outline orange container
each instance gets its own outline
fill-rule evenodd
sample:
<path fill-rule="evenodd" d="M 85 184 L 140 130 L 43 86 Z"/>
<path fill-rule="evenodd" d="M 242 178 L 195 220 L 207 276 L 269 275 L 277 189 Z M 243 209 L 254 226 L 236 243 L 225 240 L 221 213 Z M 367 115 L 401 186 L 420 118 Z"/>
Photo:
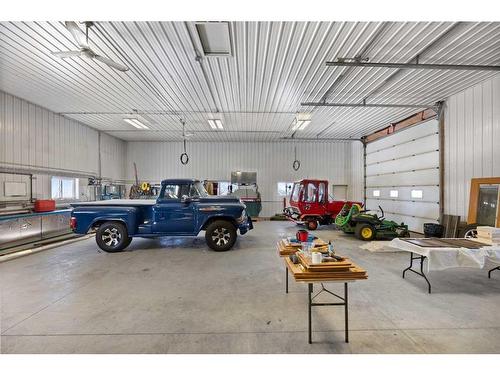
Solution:
<path fill-rule="evenodd" d="M 55 200 L 36 200 L 34 204 L 34 211 L 37 212 L 45 212 L 54 211 L 56 207 L 55 204 Z"/>

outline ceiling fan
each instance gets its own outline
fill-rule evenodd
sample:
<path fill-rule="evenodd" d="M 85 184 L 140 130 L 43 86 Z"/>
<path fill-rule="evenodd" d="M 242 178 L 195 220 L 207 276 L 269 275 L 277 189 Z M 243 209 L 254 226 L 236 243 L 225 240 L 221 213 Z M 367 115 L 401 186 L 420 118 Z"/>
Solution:
<path fill-rule="evenodd" d="M 89 47 L 88 42 L 88 34 L 89 28 L 93 26 L 93 22 L 85 22 L 86 30 L 85 28 L 85 33 L 81 30 L 77 23 L 73 21 L 66 21 L 65 26 L 72 35 L 76 42 L 79 47 L 79 51 L 64 51 L 52 52 L 52 54 L 61 58 L 78 57 L 85 57 L 99 61 L 117 70 L 124 72 L 130 69 L 126 66 L 118 63 L 106 57 L 97 54 Z"/>

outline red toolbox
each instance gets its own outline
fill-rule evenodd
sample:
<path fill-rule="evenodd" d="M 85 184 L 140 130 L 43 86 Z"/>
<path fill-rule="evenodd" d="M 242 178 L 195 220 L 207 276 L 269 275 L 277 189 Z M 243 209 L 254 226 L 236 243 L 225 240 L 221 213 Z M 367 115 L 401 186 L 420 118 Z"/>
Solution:
<path fill-rule="evenodd" d="M 56 207 L 55 202 L 55 200 L 36 200 L 34 204 L 34 211 L 37 212 L 45 212 L 54 211 Z"/>

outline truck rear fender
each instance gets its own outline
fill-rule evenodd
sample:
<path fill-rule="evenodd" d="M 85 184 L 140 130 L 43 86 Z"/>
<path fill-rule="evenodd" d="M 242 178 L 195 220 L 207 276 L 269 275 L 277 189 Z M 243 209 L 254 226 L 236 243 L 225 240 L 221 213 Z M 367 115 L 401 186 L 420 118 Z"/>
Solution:
<path fill-rule="evenodd" d="M 91 229 L 102 225 L 102 223 L 110 221 L 115 221 L 123 223 L 126 227 L 129 234 L 132 235 L 137 231 L 139 210 L 134 207 L 90 207 L 78 207 L 74 209 L 72 215 L 77 218 L 77 224 L 76 233 L 86 233 Z"/>

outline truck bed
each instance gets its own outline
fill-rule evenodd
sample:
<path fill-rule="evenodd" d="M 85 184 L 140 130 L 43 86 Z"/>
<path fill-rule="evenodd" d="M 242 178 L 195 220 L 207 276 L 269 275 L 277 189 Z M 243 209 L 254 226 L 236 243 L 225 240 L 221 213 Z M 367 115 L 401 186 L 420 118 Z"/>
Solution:
<path fill-rule="evenodd" d="M 88 206 L 151 206 L 156 204 L 156 199 L 114 199 L 110 200 L 106 200 L 89 202 L 81 202 L 71 203 L 71 207 Z"/>

